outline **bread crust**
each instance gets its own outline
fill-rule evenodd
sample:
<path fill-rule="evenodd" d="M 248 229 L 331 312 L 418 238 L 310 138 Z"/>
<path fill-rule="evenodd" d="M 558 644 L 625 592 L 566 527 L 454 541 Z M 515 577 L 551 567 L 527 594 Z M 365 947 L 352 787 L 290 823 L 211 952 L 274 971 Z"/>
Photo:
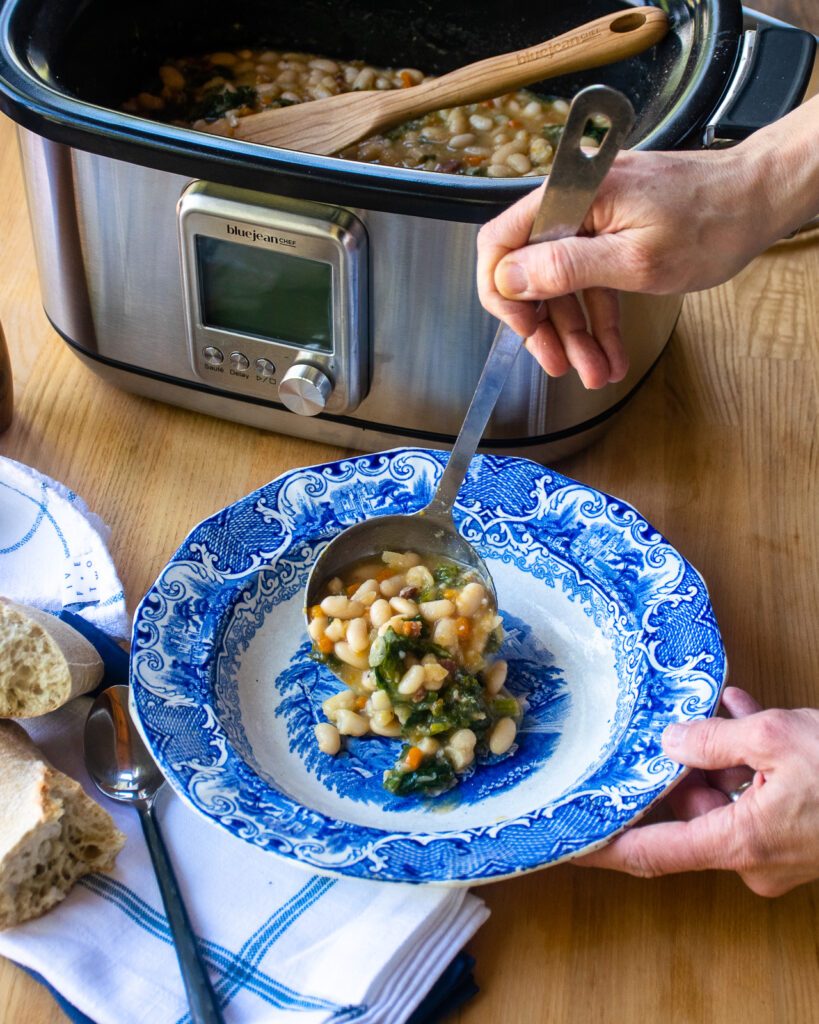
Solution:
<path fill-rule="evenodd" d="M 6 928 L 40 915 L 65 898 L 77 880 L 86 874 L 110 870 L 126 838 L 115 826 L 109 814 L 86 795 L 80 784 L 51 766 L 21 727 L 14 722 L 0 721 L 0 928 Z"/>
<path fill-rule="evenodd" d="M 104 672 L 103 662 L 93 645 L 71 626 L 54 616 L 35 608 L 19 605 L 5 599 L 0 599 L 0 718 L 21 718 L 37 716 L 57 709 L 75 697 L 93 690 L 102 679 Z"/>

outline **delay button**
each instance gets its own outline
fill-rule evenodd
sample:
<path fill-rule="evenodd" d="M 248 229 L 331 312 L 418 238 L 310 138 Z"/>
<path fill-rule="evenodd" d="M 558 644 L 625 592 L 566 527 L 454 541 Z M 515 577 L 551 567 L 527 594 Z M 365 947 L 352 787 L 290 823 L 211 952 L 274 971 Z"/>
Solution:
<path fill-rule="evenodd" d="M 258 375 L 267 378 L 275 376 L 276 369 L 275 365 L 269 360 L 265 358 L 258 358 L 255 362 L 255 368 Z"/>
<path fill-rule="evenodd" d="M 233 351 L 230 356 L 232 370 L 243 372 L 249 368 L 249 360 L 244 354 L 238 351 Z"/>
<path fill-rule="evenodd" d="M 219 348 L 211 346 L 203 348 L 203 356 L 205 361 L 208 365 L 215 366 L 221 365 L 224 359 L 224 354 Z"/>

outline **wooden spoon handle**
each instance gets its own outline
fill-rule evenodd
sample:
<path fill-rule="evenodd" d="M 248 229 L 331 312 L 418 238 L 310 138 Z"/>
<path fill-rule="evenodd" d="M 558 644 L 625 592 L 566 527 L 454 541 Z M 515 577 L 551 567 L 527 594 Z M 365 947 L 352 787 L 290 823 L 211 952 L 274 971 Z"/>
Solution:
<path fill-rule="evenodd" d="M 485 59 L 411 88 L 382 94 L 392 120 L 404 109 L 414 117 L 431 111 L 488 99 L 543 79 L 612 63 L 636 55 L 661 40 L 668 30 L 667 16 L 661 9 L 646 6 L 604 16 L 552 39 L 529 48 Z"/>

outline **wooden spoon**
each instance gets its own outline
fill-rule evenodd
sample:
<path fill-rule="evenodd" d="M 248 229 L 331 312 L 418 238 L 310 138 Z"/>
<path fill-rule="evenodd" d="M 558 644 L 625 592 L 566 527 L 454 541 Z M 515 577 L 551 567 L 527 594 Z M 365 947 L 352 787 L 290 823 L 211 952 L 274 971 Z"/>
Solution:
<path fill-rule="evenodd" d="M 488 99 L 547 78 L 609 64 L 636 55 L 661 40 L 669 29 L 666 14 L 658 8 L 646 6 L 607 15 L 536 46 L 482 60 L 415 86 L 395 90 L 350 92 L 322 99 L 269 110 L 239 118 L 233 137 L 251 142 L 322 155 L 332 155 L 362 139 L 429 112 Z"/>

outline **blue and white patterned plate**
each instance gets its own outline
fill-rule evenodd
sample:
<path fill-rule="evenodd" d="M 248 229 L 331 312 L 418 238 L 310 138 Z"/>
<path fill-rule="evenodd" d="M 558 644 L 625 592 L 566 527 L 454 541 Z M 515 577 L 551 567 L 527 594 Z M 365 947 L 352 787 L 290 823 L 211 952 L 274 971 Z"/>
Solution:
<path fill-rule="evenodd" d="M 666 724 L 706 716 L 715 711 L 726 671 L 724 651 L 703 579 L 632 507 L 525 459 L 476 456 L 455 508 L 456 523 L 490 565 L 504 618 L 509 690 L 526 695 L 529 706 L 514 754 L 481 767 L 439 800 L 399 799 L 382 789 L 382 771 L 395 760 L 399 741 L 377 738 L 349 740 L 347 751 L 334 758 L 318 752 L 313 734 L 323 700 L 341 686 L 328 669 L 309 660 L 302 618 L 303 591 L 311 565 L 324 545 L 338 532 L 367 516 L 416 510 L 429 502 L 447 454 L 418 449 L 400 449 L 290 472 L 199 524 L 174 555 L 136 612 L 132 663 L 132 702 L 136 718 L 160 766 L 176 791 L 202 814 L 247 841 L 321 872 L 409 882 L 478 883 L 552 864 L 599 845 L 639 817 L 680 775 L 682 768 L 664 757 L 659 739 Z"/>

